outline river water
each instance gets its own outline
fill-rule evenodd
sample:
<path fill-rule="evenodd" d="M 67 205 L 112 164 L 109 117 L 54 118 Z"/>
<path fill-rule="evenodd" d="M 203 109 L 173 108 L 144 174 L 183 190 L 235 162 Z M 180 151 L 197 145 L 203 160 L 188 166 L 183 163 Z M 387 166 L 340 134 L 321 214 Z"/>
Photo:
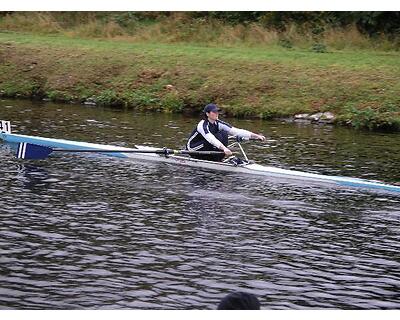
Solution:
<path fill-rule="evenodd" d="M 275 181 L 260 177 L 207 171 L 164 164 L 129 162 L 122 159 L 91 155 L 64 154 L 37 161 L 18 160 L 13 157 L 9 145 L 0 143 L 0 309 L 215 309 L 220 299 L 228 293 L 237 290 L 251 292 L 259 298 L 263 309 L 396 309 L 400 307 L 400 197 L 394 194 L 355 189 L 314 186 Z M 248 155 L 259 163 L 312 172 L 382 180 L 391 183 L 400 182 L 399 164 L 400 160 L 399 134 L 361 132 L 325 126 L 228 119 L 236 126 L 264 133 L 269 139 L 268 143 L 245 143 Z M 0 100 L 0 120 L 11 120 L 15 132 L 26 134 L 128 146 L 139 144 L 180 148 L 198 119 L 175 115 L 146 113 L 82 106 L 33 103 L 29 101 Z"/>

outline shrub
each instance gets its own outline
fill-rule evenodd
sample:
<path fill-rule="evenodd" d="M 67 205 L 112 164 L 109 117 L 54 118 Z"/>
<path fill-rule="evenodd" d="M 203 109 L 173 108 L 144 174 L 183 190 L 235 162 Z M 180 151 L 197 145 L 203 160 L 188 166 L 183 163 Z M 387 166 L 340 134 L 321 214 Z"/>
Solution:
<path fill-rule="evenodd" d="M 382 130 L 400 130 L 400 112 L 398 112 L 396 107 L 390 104 L 389 105 L 385 105 L 375 110 L 369 107 L 361 109 L 358 109 L 353 106 L 346 107 L 347 115 L 344 117 L 348 119 L 347 122 L 357 129 Z"/>
<path fill-rule="evenodd" d="M 100 105 L 117 105 L 122 104 L 121 100 L 119 99 L 117 93 L 113 90 L 108 90 L 110 89 L 102 91 L 99 95 L 98 94 L 95 98 L 97 104 L 98 103 Z"/>
<path fill-rule="evenodd" d="M 173 93 L 169 93 L 162 98 L 161 103 L 160 101 L 163 110 L 167 112 L 176 113 L 177 113 L 181 112 L 184 106 L 184 102 L 183 101 L 177 94 Z"/>
<path fill-rule="evenodd" d="M 159 99 L 151 92 L 145 89 L 139 89 L 141 90 L 137 90 L 126 93 L 123 94 L 122 99 L 124 103 L 125 106 L 132 107 L 144 108 L 146 107 L 153 106 L 159 103 Z"/>
<path fill-rule="evenodd" d="M 283 38 L 279 40 L 278 44 L 283 47 L 286 48 L 291 49 L 293 46 L 292 42 L 288 39 L 287 38 Z"/>
<path fill-rule="evenodd" d="M 318 53 L 326 53 L 327 51 L 327 50 L 326 46 L 322 43 L 314 43 L 311 48 L 312 51 Z"/>

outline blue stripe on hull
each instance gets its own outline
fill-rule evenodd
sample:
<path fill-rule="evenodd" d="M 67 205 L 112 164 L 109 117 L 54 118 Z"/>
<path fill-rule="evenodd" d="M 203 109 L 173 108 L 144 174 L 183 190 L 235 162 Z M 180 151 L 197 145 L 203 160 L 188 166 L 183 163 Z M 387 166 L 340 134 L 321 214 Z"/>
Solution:
<path fill-rule="evenodd" d="M 22 142 L 34 144 L 53 148 L 72 149 L 100 149 L 102 150 L 110 148 L 114 148 L 123 149 L 123 148 L 115 146 L 106 146 L 98 144 L 82 142 L 77 142 L 68 140 L 60 139 L 56 139 L 37 137 L 22 135 L 12 134 L 8 134 L 2 133 L 1 138 L 5 141 L 11 143 L 22 143 Z M 110 156 L 122 158 L 126 158 L 127 155 L 120 153 L 102 153 Z M 128 150 L 130 148 L 125 148 Z"/>
<path fill-rule="evenodd" d="M 360 187 L 372 189 L 384 190 L 392 192 L 396 192 L 400 193 L 400 186 L 391 185 L 385 184 L 381 183 L 383 184 L 376 183 L 378 184 L 371 184 L 359 182 L 353 182 L 350 181 L 346 182 L 338 182 L 339 185 L 353 187 Z"/>
<path fill-rule="evenodd" d="M 320 183 L 329 184 L 333 184 L 341 186 L 352 187 L 365 188 L 379 190 L 383 190 L 400 193 L 400 186 L 398 186 L 382 183 L 384 182 L 341 176 L 335 176 L 323 175 L 312 173 L 303 172 L 294 170 L 281 169 L 274 167 L 266 167 L 257 165 L 259 169 L 252 167 L 250 167 L 255 165 L 249 165 L 249 169 L 261 170 L 266 169 L 268 175 L 273 176 L 278 178 L 280 177 L 290 179 L 294 179 L 306 181 L 310 181 Z"/>

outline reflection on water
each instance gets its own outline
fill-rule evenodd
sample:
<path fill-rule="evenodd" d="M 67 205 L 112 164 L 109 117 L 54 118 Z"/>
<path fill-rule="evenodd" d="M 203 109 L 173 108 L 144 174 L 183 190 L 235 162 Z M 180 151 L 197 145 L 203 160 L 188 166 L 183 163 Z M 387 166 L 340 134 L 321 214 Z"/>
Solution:
<path fill-rule="evenodd" d="M 221 173 L 154 163 L 129 162 L 105 157 L 67 154 L 39 161 L 21 161 L 13 158 L 8 146 L 0 145 L 0 249 L 0 309 L 99 309 L 215 309 L 218 302 L 226 293 L 235 290 L 249 291 L 258 296 L 264 309 L 319 309 L 323 308 L 364 309 L 399 309 L 400 265 L 400 198 L 393 194 L 368 192 L 363 190 L 286 184 L 264 178 Z M 341 128 L 304 126 L 271 122 L 232 120 L 235 125 L 266 133 L 273 141 L 264 145 L 258 143 L 246 145 L 247 153 L 260 163 L 309 171 L 377 179 L 395 183 L 399 181 L 399 135 L 356 132 Z M 24 101 L 1 101 L 0 118 L 12 121 L 14 129 L 22 133 L 128 146 L 137 143 L 177 148 L 183 145 L 196 120 L 174 115 L 140 114 L 79 106 L 37 105 Z"/>

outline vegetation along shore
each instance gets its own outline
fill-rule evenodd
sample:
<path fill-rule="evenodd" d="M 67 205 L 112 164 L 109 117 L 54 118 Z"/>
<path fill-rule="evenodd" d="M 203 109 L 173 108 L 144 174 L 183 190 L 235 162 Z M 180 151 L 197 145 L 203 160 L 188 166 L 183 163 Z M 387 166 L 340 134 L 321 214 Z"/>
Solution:
<path fill-rule="evenodd" d="M 398 37 L 386 35 L 374 36 L 364 34 L 353 24 L 334 29 L 323 24 L 323 31 L 315 32 L 316 26 L 306 28 L 298 24 L 287 25 L 284 29 L 266 27 L 257 22 L 228 22 L 209 17 L 195 18 L 187 14 L 156 17 L 141 20 L 136 16 L 120 21 L 126 14 L 103 15 L 101 20 L 95 13 L 60 15 L 46 13 L 3 13 L 0 17 L 0 95 L 4 97 L 18 97 L 122 107 L 137 110 L 185 113 L 199 113 L 205 104 L 211 102 L 218 103 L 228 116 L 269 119 L 282 118 L 318 119 L 325 116 L 327 120 L 357 128 L 380 129 L 400 131 L 400 53 L 398 49 Z M 126 21 L 133 21 L 131 26 Z"/>

